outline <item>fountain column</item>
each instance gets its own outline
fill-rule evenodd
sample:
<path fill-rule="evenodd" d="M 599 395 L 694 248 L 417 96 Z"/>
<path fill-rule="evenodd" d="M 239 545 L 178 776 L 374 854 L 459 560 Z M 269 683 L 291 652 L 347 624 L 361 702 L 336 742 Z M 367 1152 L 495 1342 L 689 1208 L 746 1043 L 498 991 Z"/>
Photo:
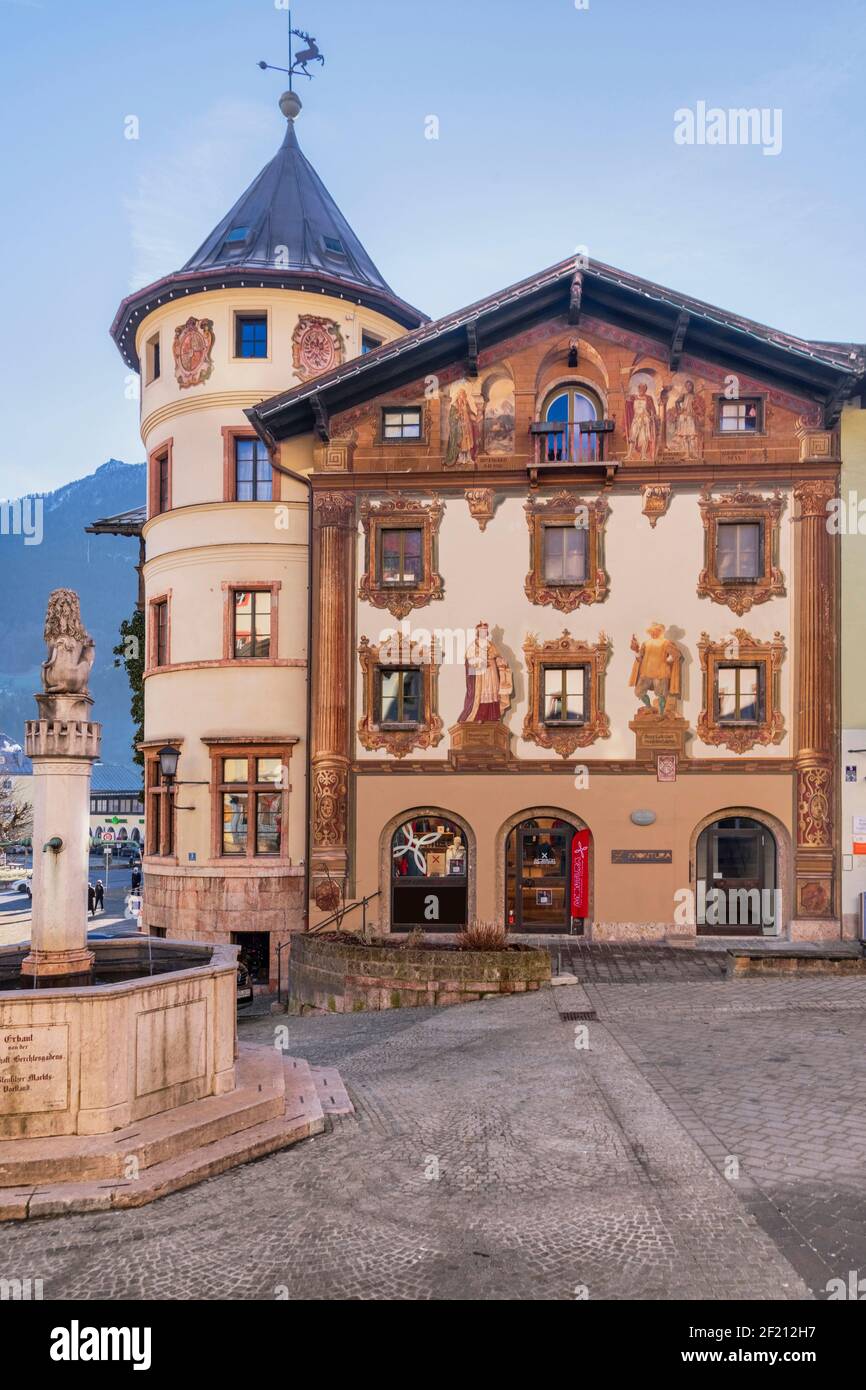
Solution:
<path fill-rule="evenodd" d="M 94 643 L 81 624 L 78 596 L 71 590 L 55 590 L 50 596 L 44 636 L 50 652 L 42 668 L 43 693 L 36 696 L 39 718 L 26 723 L 25 749 L 33 764 L 33 858 L 31 951 L 21 964 L 21 973 L 55 987 L 78 982 L 89 975 L 94 957 L 87 943 L 87 902 L 91 765 L 99 757 L 101 728 L 88 717 L 93 703 L 87 688 L 94 655 Z"/>

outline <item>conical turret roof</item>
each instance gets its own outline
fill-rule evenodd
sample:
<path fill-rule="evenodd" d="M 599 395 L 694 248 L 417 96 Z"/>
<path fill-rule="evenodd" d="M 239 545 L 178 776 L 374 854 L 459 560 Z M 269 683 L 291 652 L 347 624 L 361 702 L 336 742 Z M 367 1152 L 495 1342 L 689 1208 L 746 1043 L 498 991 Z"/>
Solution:
<path fill-rule="evenodd" d="M 183 271 L 242 266 L 252 269 L 280 266 L 300 271 L 321 272 L 355 286 L 370 287 L 389 294 L 393 293 L 299 145 L 293 119 L 288 121 L 283 145 L 185 265 Z"/>
<path fill-rule="evenodd" d="M 139 321 L 159 304 L 219 286 L 301 288 L 333 295 L 370 306 L 411 330 L 427 320 L 425 315 L 395 296 L 299 145 L 293 119 L 289 117 L 283 143 L 274 158 L 267 164 L 182 269 L 124 299 L 112 325 L 111 334 L 128 365 L 139 368 L 134 338 Z"/>

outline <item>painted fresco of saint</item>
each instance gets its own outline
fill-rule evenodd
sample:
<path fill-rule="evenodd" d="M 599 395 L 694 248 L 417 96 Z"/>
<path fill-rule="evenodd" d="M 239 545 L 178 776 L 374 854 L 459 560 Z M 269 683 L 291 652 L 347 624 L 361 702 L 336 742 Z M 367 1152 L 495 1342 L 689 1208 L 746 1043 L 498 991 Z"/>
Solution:
<path fill-rule="evenodd" d="M 672 422 L 668 416 L 669 448 L 688 459 L 695 459 L 701 456 L 704 425 L 704 403 L 701 397 L 696 391 L 694 381 L 688 379 L 673 404 L 674 415 Z"/>
<path fill-rule="evenodd" d="M 483 427 L 483 422 L 469 398 L 465 388 L 461 387 L 452 401 L 449 412 L 448 437 L 444 461 L 447 467 L 475 462 Z"/>
<path fill-rule="evenodd" d="M 636 655 L 629 683 L 647 710 L 653 710 L 651 695 L 655 696 L 657 712 L 663 717 L 669 701 L 677 699 L 682 691 L 681 675 L 683 654 L 677 644 L 665 637 L 665 625 L 661 623 L 652 623 L 647 630 L 646 640 L 639 644 L 635 635 L 631 636 L 631 649 Z"/>
<path fill-rule="evenodd" d="M 465 660 L 466 682 L 466 696 L 464 706 L 459 718 L 458 723 L 481 723 L 498 722 L 510 704 L 513 691 L 512 675 L 509 666 L 489 637 L 489 626 L 482 621 L 476 627 L 474 640 L 468 646 Z"/>
<path fill-rule="evenodd" d="M 655 456 L 658 436 L 658 416 L 654 399 L 649 393 L 646 382 L 639 382 L 637 393 L 627 397 L 625 402 L 628 445 L 627 458 L 636 461 L 652 460 Z"/>

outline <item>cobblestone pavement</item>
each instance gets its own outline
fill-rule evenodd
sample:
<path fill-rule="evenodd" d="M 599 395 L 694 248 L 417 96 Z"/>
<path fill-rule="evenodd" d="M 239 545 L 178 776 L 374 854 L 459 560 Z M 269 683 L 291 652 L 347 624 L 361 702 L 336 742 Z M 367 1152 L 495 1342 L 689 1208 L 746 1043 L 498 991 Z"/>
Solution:
<path fill-rule="evenodd" d="M 594 943 L 569 940 L 550 949 L 555 968 L 575 974 L 582 981 L 619 984 L 674 980 L 678 981 L 717 980 L 725 975 L 727 956 L 722 952 L 701 949 L 625 943 Z"/>
<path fill-rule="evenodd" d="M 729 1184 L 819 1297 L 826 1297 L 827 1280 L 866 1274 L 866 980 L 815 979 L 747 980 L 686 986 L 588 984 L 585 992 L 609 1033 L 620 1043 L 653 1089 L 721 1171 L 740 1172 Z"/>
<path fill-rule="evenodd" d="M 775 1205 L 776 1227 L 761 1204 L 773 1203 L 758 1181 L 786 1144 L 808 1170 L 809 1203 L 814 1203 L 813 1169 L 828 1164 L 820 1125 L 831 1125 L 834 1158 L 854 1183 L 863 1137 L 852 1115 L 863 995 L 848 983 L 680 982 L 586 986 L 600 1018 L 583 1033 L 559 1017 L 586 997 L 579 985 L 451 1008 L 308 1019 L 254 1018 L 240 1025 L 243 1038 L 272 1042 L 275 1027 L 287 1026 L 289 1051 L 339 1068 L 359 1111 L 329 1133 L 136 1211 L 75 1216 L 0 1227 L 0 1277 L 43 1278 L 46 1298 L 435 1299 L 600 1299 L 802 1299 L 811 1297 L 788 1213 Z M 732 1126 L 752 1183 L 727 1181 L 718 1165 Z M 785 1175 L 793 1202 L 804 1181 L 800 1168 Z M 760 1113 L 773 1096 L 785 1105 Z M 842 1191 L 835 1167 L 830 1185 Z M 721 1073 L 721 1099 L 712 1076 Z"/>

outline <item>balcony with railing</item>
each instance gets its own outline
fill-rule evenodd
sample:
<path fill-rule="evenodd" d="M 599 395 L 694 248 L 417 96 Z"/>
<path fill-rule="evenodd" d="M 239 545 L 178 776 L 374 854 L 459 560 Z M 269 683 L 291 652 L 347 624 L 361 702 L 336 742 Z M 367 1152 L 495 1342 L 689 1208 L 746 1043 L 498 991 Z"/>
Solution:
<path fill-rule="evenodd" d="M 614 421 L 605 419 L 583 420 L 567 420 L 534 421 L 530 427 L 534 442 L 533 461 L 530 466 L 538 469 L 568 466 L 591 467 L 605 463 L 605 439 L 614 431 Z"/>

